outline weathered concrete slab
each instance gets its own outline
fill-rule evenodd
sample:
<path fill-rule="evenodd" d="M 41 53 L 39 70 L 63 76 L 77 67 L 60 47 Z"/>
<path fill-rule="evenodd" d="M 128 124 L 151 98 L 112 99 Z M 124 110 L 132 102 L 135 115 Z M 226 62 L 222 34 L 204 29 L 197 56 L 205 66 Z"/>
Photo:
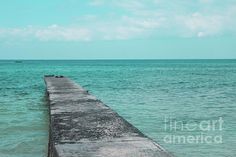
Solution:
<path fill-rule="evenodd" d="M 64 77 L 45 76 L 45 81 L 49 98 L 50 108 L 50 130 L 49 153 L 49 157 L 169 157 L 170 155 L 156 143 L 144 135 L 137 129 L 125 120 L 95 97 L 91 95 L 83 88 L 69 79 Z"/>

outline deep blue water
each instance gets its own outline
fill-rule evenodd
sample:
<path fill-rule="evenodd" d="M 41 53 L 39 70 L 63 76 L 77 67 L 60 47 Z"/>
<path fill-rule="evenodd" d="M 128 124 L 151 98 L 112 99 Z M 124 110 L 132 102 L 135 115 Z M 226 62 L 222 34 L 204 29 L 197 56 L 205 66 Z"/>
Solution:
<path fill-rule="evenodd" d="M 77 82 L 92 93 L 134 125 L 169 151 L 178 157 L 232 157 L 236 156 L 236 73 L 236 60 L 101 60 L 95 61 L 81 60 L 79 61 L 24 61 L 18 64 L 14 61 L 0 61 L 0 157 L 44 157 L 47 153 L 48 127 L 48 110 L 45 95 L 45 86 L 43 80 L 43 76 L 47 74 L 55 74 L 64 75 L 69 77 Z M 165 117 L 169 118 L 173 121 L 177 121 L 183 124 L 199 124 L 204 121 L 211 121 L 219 119 L 220 116 L 224 121 L 222 130 L 216 129 L 217 130 L 203 131 L 198 128 L 191 131 L 179 128 L 176 130 L 165 129 Z M 214 142 L 210 143 L 186 143 L 182 142 L 178 143 L 171 143 L 164 140 L 168 136 L 172 135 L 185 137 L 190 136 L 195 137 L 201 134 L 212 137 L 221 136 L 223 141 L 219 143 Z"/>

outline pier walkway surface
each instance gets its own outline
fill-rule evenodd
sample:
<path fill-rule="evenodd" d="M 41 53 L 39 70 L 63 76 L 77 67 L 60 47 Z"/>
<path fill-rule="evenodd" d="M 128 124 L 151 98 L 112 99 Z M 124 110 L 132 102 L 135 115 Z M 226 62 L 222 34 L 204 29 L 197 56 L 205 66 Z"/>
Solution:
<path fill-rule="evenodd" d="M 48 156 L 51 157 L 171 157 L 164 149 L 133 126 L 109 107 L 104 104 L 94 96 L 77 84 L 68 78 L 60 76 L 47 75 L 49 76 L 45 76 L 46 89 L 48 94 L 49 103 L 50 125 L 49 149 Z"/>

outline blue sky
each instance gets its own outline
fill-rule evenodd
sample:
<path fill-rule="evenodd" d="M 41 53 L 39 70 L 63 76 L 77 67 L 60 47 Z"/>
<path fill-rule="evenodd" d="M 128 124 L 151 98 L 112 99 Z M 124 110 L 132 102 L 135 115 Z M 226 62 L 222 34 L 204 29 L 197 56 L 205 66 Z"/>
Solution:
<path fill-rule="evenodd" d="M 134 0 L 42 0 L 38 1 L 28 0 L 6 0 L 1 2 L 0 9 L 0 59 L 180 59 L 223 58 L 236 58 L 236 0 Z"/>

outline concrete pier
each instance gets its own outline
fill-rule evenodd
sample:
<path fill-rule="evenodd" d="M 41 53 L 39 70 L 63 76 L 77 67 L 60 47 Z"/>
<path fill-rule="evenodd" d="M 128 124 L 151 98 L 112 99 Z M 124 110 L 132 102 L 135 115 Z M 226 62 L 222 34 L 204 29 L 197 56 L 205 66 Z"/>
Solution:
<path fill-rule="evenodd" d="M 170 155 L 161 147 L 156 143 L 147 137 L 115 112 L 95 97 L 91 95 L 83 88 L 66 77 L 49 75 L 45 77 L 45 81 L 49 98 L 50 126 L 49 151 L 48 156 L 51 157 L 170 157 Z"/>

